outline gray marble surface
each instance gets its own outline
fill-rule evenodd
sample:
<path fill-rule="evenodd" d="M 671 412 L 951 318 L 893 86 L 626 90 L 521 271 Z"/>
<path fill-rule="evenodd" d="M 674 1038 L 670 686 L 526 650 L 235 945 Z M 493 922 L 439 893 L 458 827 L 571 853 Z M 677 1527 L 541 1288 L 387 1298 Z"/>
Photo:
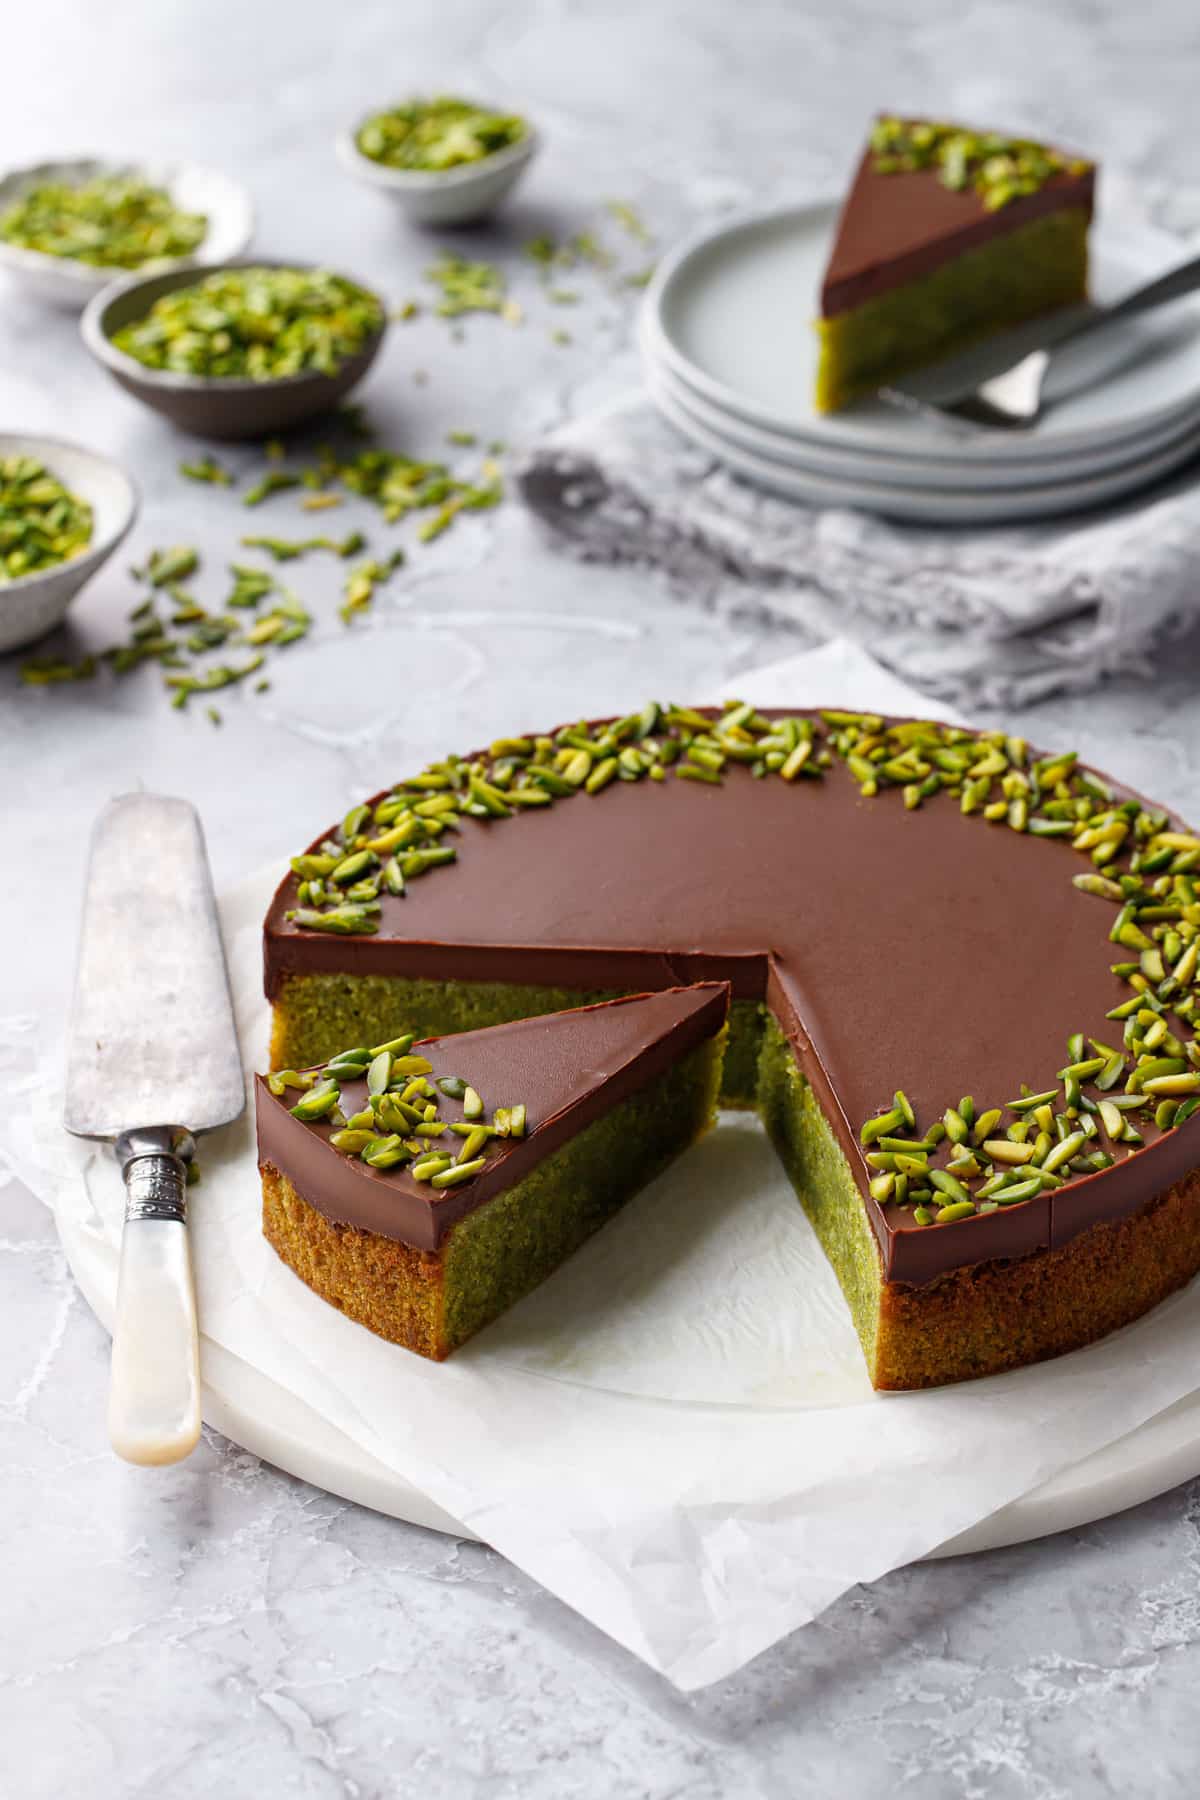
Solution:
<path fill-rule="evenodd" d="M 102 1431 L 107 1341 L 74 1288 L 42 1208 L 11 1182 L 0 1199 L 0 1569 L 0 1793 L 18 1800 L 148 1795 L 524 1797 L 924 1796 L 1042 1800 L 1194 1793 L 1200 1736 L 1200 1482 L 1110 1521 L 1011 1551 L 903 1571 L 861 1592 L 721 1686 L 683 1699 L 493 1554 L 348 1507 L 264 1465 L 213 1433 L 184 1467 L 149 1475 L 117 1464 Z M 1100 147 L 1148 180 L 1190 179 L 1199 15 L 1182 0 L 1060 0 L 995 6 L 850 0 L 844 5 L 453 0 L 319 8 L 312 0 L 44 3 L 6 13 L 0 162 L 95 148 L 206 157 L 245 177 L 259 209 L 262 251 L 330 259 L 401 299 L 417 292 L 431 248 L 338 170 L 331 137 L 361 107 L 427 81 L 511 98 L 543 123 L 549 147 L 502 229 L 463 240 L 511 263 L 525 325 L 469 319 L 459 342 L 430 317 L 397 329 L 365 396 L 387 442 L 430 455 L 454 427 L 520 443 L 616 392 L 632 379 L 631 294 L 585 274 L 580 305 L 548 308 L 516 252 L 528 236 L 594 227 L 610 197 L 636 200 L 660 241 L 721 208 L 830 190 L 869 111 L 880 104 L 993 118 Z M 222 695 L 223 726 L 167 710 L 153 669 L 66 689 L 18 689 L 14 660 L 0 661 L 6 876 L 0 896 L 0 1059 L 10 1104 L 21 1104 L 32 1041 L 59 1029 L 87 826 L 105 797 L 139 783 L 190 794 L 203 809 L 218 882 L 232 880 L 419 755 L 546 717 L 623 707 L 655 690 L 693 694 L 807 640 L 749 614 L 735 588 L 696 602 L 650 574 L 564 562 L 510 504 L 415 552 L 365 625 L 347 633 L 335 618 L 337 570 L 306 561 L 294 579 L 321 617 L 312 639 L 280 657 L 270 693 Z M 251 515 L 175 474 L 184 445 L 112 387 L 80 352 L 72 323 L 5 292 L 0 297 L 0 425 L 60 432 L 115 452 L 138 477 L 146 506 L 133 546 L 198 541 L 209 559 L 197 591 L 215 603 L 239 531 L 294 529 L 290 502 Z M 1027 734 L 1066 743 L 1197 814 L 1200 646 L 1177 646 L 1154 679 L 1022 715 Z M 120 558 L 76 607 L 75 645 L 111 642 L 135 597 Z M 631 269 L 648 255 L 603 225 Z"/>

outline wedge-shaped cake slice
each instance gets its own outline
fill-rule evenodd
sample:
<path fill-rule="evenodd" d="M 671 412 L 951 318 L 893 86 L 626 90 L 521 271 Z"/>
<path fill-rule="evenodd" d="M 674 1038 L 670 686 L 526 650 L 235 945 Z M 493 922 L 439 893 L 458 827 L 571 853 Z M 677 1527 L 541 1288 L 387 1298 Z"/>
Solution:
<path fill-rule="evenodd" d="M 923 364 L 949 356 L 987 334 L 1087 297 L 1088 239 L 1096 172 L 1092 163 L 1038 143 L 936 122 L 885 117 L 877 120 L 842 209 L 822 288 L 816 406 L 830 412 Z"/>
<path fill-rule="evenodd" d="M 264 1231 L 277 1253 L 315 1292 L 372 1331 L 431 1358 L 441 1359 L 540 1282 L 710 1124 L 720 1088 L 729 999 L 728 984 L 710 981 L 414 1043 L 409 1036 L 345 1051 L 322 1069 L 257 1077 L 256 1094 Z"/>

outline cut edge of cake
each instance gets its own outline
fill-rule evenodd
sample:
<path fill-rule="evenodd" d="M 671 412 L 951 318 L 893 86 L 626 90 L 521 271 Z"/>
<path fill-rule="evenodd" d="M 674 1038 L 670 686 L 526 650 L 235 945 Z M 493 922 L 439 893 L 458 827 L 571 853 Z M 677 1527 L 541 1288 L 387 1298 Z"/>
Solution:
<path fill-rule="evenodd" d="M 255 1078 L 264 1233 L 278 1254 L 319 1296 L 380 1336 L 439 1361 L 547 1278 L 591 1235 L 710 1126 L 718 1103 L 729 1003 L 728 983 L 711 982 L 627 997 L 411 1044 L 395 1057 L 401 1073 L 371 1102 L 364 1063 L 356 1073 L 343 1060 L 335 1106 L 313 1118 L 295 1117 L 292 1104 L 319 1104 L 325 1070 L 293 1072 L 298 1088 L 279 1076 Z M 430 1151 L 373 1166 L 365 1159 L 385 1137 L 403 1140 L 394 1111 L 401 1093 L 422 1080 L 436 1093 L 438 1135 L 423 1138 Z M 461 1087 L 484 1104 L 473 1130 L 503 1131 L 478 1148 L 463 1132 L 473 1127 Z M 475 1172 L 460 1180 L 450 1151 L 471 1150 Z M 413 1178 L 442 1154 L 449 1166 Z M 375 1124 L 353 1129 L 374 1103 Z"/>

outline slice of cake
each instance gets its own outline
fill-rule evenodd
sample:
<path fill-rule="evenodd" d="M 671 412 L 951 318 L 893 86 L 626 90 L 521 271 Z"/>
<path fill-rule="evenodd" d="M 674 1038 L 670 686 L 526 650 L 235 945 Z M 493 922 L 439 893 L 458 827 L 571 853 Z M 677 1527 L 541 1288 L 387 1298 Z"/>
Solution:
<path fill-rule="evenodd" d="M 265 1234 L 281 1258 L 320 1296 L 385 1338 L 439 1361 L 542 1280 L 711 1124 L 720 1086 L 729 999 L 727 984 L 710 981 L 414 1043 L 411 1034 L 342 1052 L 321 1069 L 256 1078 L 256 1101 Z"/>
<path fill-rule="evenodd" d="M 980 337 L 1059 307 L 1087 299 L 1087 235 L 1093 209 L 1095 165 L 1041 144 L 936 122 L 883 117 L 877 119 L 840 216 L 822 288 L 816 404 L 819 411 L 830 412 L 913 369 L 956 352 Z"/>

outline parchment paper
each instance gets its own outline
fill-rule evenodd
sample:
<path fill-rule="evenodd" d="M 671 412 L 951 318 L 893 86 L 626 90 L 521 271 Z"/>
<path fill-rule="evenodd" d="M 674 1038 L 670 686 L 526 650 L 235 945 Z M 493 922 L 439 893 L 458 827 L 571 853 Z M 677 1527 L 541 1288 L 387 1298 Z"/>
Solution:
<path fill-rule="evenodd" d="M 873 1395 L 838 1288 L 755 1120 L 731 1115 L 539 1290 L 442 1366 L 384 1343 L 319 1301 L 276 1260 L 262 1240 L 251 1116 L 202 1142 L 203 1182 L 194 1192 L 192 1224 L 203 1333 L 290 1389 L 602 1629 L 685 1690 L 718 1680 L 817 1614 L 849 1588 L 921 1555 L 1140 1424 L 1194 1389 L 1200 1285 L 1195 1284 L 1136 1325 L 1083 1352 L 1006 1376 L 925 1394 Z M 32 1111 L 4 1127 L 0 1145 L 12 1167 L 47 1204 L 116 1250 L 122 1209 L 121 1181 L 109 1153 L 69 1139 L 61 1129 L 61 1049 L 56 1049 L 35 1081 Z M 747 699 L 921 710 L 918 697 L 846 644 L 834 644 L 734 684 Z M 260 920 L 278 870 L 263 870 L 222 899 L 222 918 L 247 1069 L 264 1066 L 267 1014 L 260 992 Z"/>

